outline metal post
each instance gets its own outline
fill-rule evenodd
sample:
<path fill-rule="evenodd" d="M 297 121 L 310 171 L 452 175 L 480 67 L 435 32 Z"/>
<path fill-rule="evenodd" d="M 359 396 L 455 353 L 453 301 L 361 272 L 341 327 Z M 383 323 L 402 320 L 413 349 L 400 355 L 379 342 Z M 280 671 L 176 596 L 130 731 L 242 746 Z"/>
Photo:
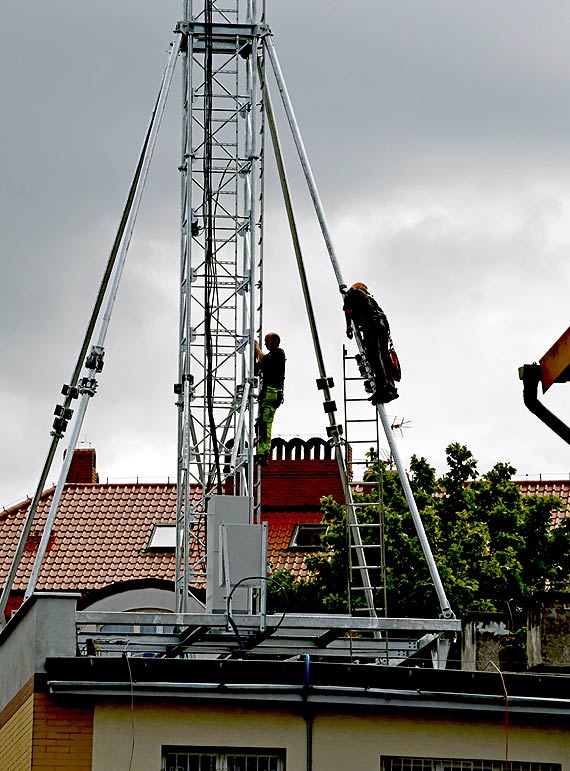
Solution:
<path fill-rule="evenodd" d="M 77 409 L 69 443 L 48 514 L 36 555 L 29 581 L 24 596 L 24 602 L 34 593 L 46 550 L 56 517 L 59 504 L 75 448 L 81 428 L 91 393 L 84 393 Z"/>
<path fill-rule="evenodd" d="M 453 618 L 454 614 L 450 607 L 431 549 L 411 488 L 406 472 L 401 459 L 394 435 L 388 420 L 385 409 L 383 404 L 377 404 L 377 410 L 383 425 L 385 434 L 389 444 L 391 453 L 396 465 L 404 492 L 414 523 L 438 598 L 443 618 Z"/>

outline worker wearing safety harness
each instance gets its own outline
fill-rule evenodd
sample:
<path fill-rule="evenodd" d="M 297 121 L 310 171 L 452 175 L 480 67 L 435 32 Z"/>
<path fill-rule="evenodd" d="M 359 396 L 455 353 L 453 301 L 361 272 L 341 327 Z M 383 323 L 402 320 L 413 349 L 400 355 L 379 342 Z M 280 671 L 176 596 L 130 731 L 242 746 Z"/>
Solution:
<path fill-rule="evenodd" d="M 264 342 L 268 352 L 264 355 L 256 340 L 255 345 L 255 352 L 257 359 L 256 372 L 261 375 L 262 382 L 259 397 L 259 410 L 257 424 L 257 452 L 258 460 L 262 463 L 267 462 L 271 447 L 272 424 L 276 410 L 283 401 L 283 393 L 286 357 L 284 351 L 280 347 L 280 336 L 276 333 L 270 333 L 265 336 Z"/>
<path fill-rule="evenodd" d="M 345 292 L 343 309 L 346 317 L 346 333 L 350 340 L 353 336 L 353 323 L 361 334 L 365 354 L 374 378 L 374 392 L 372 398 L 372 403 L 387 403 L 399 397 L 394 382 L 400 380 L 401 374 L 398 358 L 392 343 L 389 324 L 386 316 L 364 283 L 356 282 Z"/>

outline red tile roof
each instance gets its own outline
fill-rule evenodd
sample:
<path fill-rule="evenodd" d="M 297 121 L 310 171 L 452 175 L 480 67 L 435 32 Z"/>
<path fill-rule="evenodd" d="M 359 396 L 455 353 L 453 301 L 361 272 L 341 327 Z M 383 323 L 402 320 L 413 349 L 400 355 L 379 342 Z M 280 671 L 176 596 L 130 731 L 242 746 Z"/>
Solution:
<path fill-rule="evenodd" d="M 553 519 L 553 525 L 558 525 L 562 519 L 570 516 L 570 480 L 516 480 L 516 483 L 523 495 L 554 496 L 561 499 L 563 506 L 558 512 L 555 512 Z"/>
<path fill-rule="evenodd" d="M 174 560 L 172 552 L 150 551 L 146 548 L 155 523 L 174 523 L 176 499 L 175 484 L 67 484 L 64 490 L 38 581 L 37 590 L 77 590 L 88 591 L 101 588 L 112 582 L 146 578 L 174 579 Z M 0 581 L 3 583 L 18 542 L 30 502 L 29 500 L 0 513 Z M 50 489 L 44 493 L 26 546 L 14 586 L 14 590 L 25 590 L 54 491 Z"/>
<path fill-rule="evenodd" d="M 146 578 L 174 580 L 175 563 L 173 551 L 149 550 L 147 546 L 155 524 L 173 524 L 175 520 L 176 489 L 174 484 L 70 484 L 65 487 L 38 581 L 37 590 L 90 591 L 103 588 L 111 583 Z M 319 523 L 323 516 L 319 510 L 284 511 L 263 512 L 261 520 L 268 523 L 268 556 L 272 570 L 289 569 L 302 576 L 307 576 L 305 561 L 307 552 L 289 547 L 294 528 L 299 523 Z M 4 583 L 30 503 L 28 500 L 0 513 L 0 585 Z M 52 488 L 43 494 L 14 585 L 15 592 L 25 590 L 54 492 Z"/>

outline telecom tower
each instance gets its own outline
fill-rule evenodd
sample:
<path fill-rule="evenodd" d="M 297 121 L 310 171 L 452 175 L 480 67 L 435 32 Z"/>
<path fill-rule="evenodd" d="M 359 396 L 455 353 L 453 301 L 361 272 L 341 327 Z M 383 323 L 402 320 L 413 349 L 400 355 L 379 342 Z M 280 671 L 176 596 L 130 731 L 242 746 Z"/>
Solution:
<path fill-rule="evenodd" d="M 259 86 L 258 61 L 262 62 L 261 39 L 262 8 L 253 0 L 206 1 L 197 3 L 187 0 L 178 30 L 183 37 L 182 58 L 183 113 L 181 175 L 181 244 L 178 408 L 177 593 L 179 608 L 183 610 L 188 585 L 206 581 L 203 520 L 210 497 L 232 487 L 233 492 L 249 498 L 249 519 L 254 520 L 254 342 L 260 323 L 263 234 L 262 209 L 263 181 L 263 102 Z"/>
<path fill-rule="evenodd" d="M 256 377 L 254 343 L 261 335 L 263 287 L 263 215 L 265 138 L 270 137 L 285 203 L 319 374 L 316 387 L 322 391 L 327 433 L 337 459 L 345 493 L 352 552 L 371 625 L 361 627 L 380 635 L 379 619 L 369 569 L 360 527 L 348 477 L 340 422 L 322 352 L 277 129 L 266 78 L 266 62 L 276 84 L 341 294 L 346 288 L 308 158 L 265 17 L 265 0 L 186 0 L 125 207 L 79 356 L 70 381 L 62 389 L 64 399 L 57 405 L 50 448 L 0 602 L 3 612 L 58 444 L 73 418 L 67 450 L 26 595 L 33 594 L 87 405 L 98 389 L 97 376 L 103 370 L 105 340 L 157 136 L 177 61 L 182 69 L 182 139 L 181 146 L 179 376 L 175 385 L 178 413 L 178 449 L 176 531 L 176 611 L 184 615 L 190 586 L 204 586 L 212 574 L 206 559 L 218 532 L 206 532 L 206 520 L 222 499 L 234 498 L 241 507 L 240 525 L 258 526 L 260 479 L 254 462 Z M 440 630 L 457 628 L 447 600 L 384 407 L 381 403 L 377 409 L 421 543 L 441 609 Z M 355 329 L 361 375 L 373 380 L 359 333 Z M 226 577 L 226 593 L 230 590 L 228 553 L 221 558 Z M 263 590 L 266 568 L 262 558 L 259 569 Z M 263 599 L 256 610 L 265 626 Z M 348 628 L 341 618 L 338 628 Z"/>

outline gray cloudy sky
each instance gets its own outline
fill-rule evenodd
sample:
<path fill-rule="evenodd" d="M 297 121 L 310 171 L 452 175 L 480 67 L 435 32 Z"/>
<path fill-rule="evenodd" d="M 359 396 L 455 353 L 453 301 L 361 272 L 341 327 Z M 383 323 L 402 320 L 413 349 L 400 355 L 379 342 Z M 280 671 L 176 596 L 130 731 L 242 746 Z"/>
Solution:
<path fill-rule="evenodd" d="M 455 440 L 469 445 L 485 472 L 498 460 L 509 460 L 521 474 L 569 474 L 569 448 L 524 408 L 517 366 L 538 359 L 568 326 L 570 219 L 570 5 L 565 1 L 371 0 L 268 0 L 268 18 L 347 281 L 365 280 L 388 314 L 404 372 L 400 398 L 387 411 L 411 421 L 400 444 L 403 455 L 421 454 L 442 472 L 446 445 Z M 61 385 L 69 380 L 126 195 L 181 6 L 178 0 L 31 0 L 26 3 L 3 3 L 0 12 L 0 65 L 3 106 L 0 133 L 2 274 L 1 293 L 0 507 L 32 494 L 48 447 L 52 413 Z M 103 478 L 160 478 L 175 474 L 176 416 L 172 391 L 177 365 L 179 99 L 174 85 L 107 343 L 106 365 L 80 438 L 96 448 Z M 288 356 L 287 398 L 275 421 L 277 434 L 322 434 L 324 419 L 294 261 L 270 163 L 268 170 L 266 326 L 280 330 Z M 343 321 L 334 277 L 292 156 L 289 152 L 298 216 L 327 361 L 339 387 Z M 561 417 L 570 419 L 568 386 L 556 386 L 543 401 Z M 56 480 L 62 453 L 50 477 Z"/>

